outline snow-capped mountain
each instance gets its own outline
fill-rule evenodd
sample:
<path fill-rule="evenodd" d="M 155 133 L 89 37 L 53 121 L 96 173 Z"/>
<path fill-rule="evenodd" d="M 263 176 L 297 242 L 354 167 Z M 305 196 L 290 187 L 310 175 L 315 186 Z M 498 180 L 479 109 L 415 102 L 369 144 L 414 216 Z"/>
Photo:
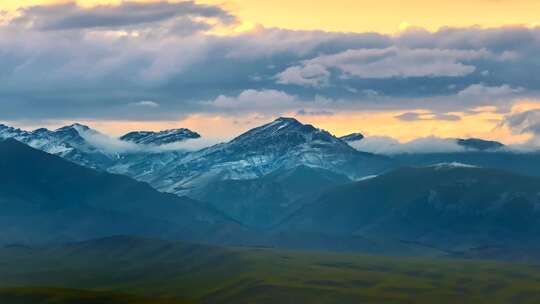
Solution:
<path fill-rule="evenodd" d="M 79 124 L 72 124 L 74 125 L 65 126 L 53 131 L 43 128 L 32 131 L 27 131 L 10 127 L 4 125 L 0 125 L 0 139 L 13 138 L 30 146 L 48 153 L 56 155 L 85 166 L 97 169 L 105 169 L 113 164 L 115 156 L 106 153 L 86 140 L 85 137 L 92 134 L 100 134 L 87 126 Z"/>
<path fill-rule="evenodd" d="M 153 145 L 157 146 L 179 142 L 181 142 L 189 139 L 193 139 L 200 138 L 200 134 L 197 133 L 185 128 L 181 128 L 179 129 L 174 129 L 166 130 L 158 132 L 146 131 L 137 131 L 131 132 L 120 137 L 120 140 L 136 143 L 136 144 Z"/>
<path fill-rule="evenodd" d="M 259 178 L 277 170 L 285 170 L 302 166 L 330 171 L 346 176 L 351 179 L 357 179 L 383 171 L 390 166 L 390 160 L 370 153 L 359 152 L 340 139 L 325 131 L 308 124 L 303 124 L 293 118 L 279 118 L 272 122 L 248 131 L 229 142 L 220 144 L 193 152 L 177 150 L 144 149 L 144 147 L 162 145 L 201 136 L 187 129 L 170 130 L 159 132 L 132 132 L 122 137 L 118 142 L 136 146 L 122 152 L 111 153 L 94 144 L 96 137 L 105 136 L 94 130 L 79 124 L 63 127 L 54 131 L 39 129 L 31 132 L 3 126 L 0 129 L 0 138 L 12 137 L 35 148 L 54 154 L 88 167 L 101 169 L 120 174 L 124 174 L 149 183 L 159 190 L 184 195 L 211 182 L 223 180 L 242 180 Z"/>
<path fill-rule="evenodd" d="M 380 172 L 389 165 L 389 161 L 385 158 L 366 153 L 358 152 L 343 141 L 324 130 L 318 129 L 311 125 L 305 125 L 292 118 L 280 118 L 268 124 L 252 129 L 229 142 L 213 146 L 199 151 L 186 154 L 166 157 L 161 156 L 158 161 L 159 167 L 145 159 L 146 166 L 136 162 L 110 168 L 114 172 L 127 174 L 150 183 L 160 190 L 184 195 L 196 188 L 216 180 L 237 180 L 258 178 L 277 170 L 304 166 L 323 169 L 343 174 L 353 179 Z"/>
<path fill-rule="evenodd" d="M 33 147 L 64 158 L 85 166 L 127 175 L 139 180 L 147 182 L 162 191 L 186 195 L 211 183 L 224 180 L 244 180 L 260 178 L 278 170 L 286 170 L 302 166 L 324 170 L 343 175 L 352 180 L 358 180 L 366 176 L 379 174 L 395 165 L 390 159 L 372 154 L 358 151 L 348 144 L 364 137 L 358 133 L 338 138 L 327 132 L 308 124 L 304 124 L 293 118 L 281 117 L 272 122 L 250 130 L 230 141 L 193 152 L 170 149 L 155 149 L 155 147 L 200 137 L 200 135 L 188 129 L 178 129 L 155 132 L 142 131 L 129 133 L 116 140 L 116 144 L 128 145 L 130 149 L 114 152 L 104 150 L 94 139 L 107 136 L 79 123 L 63 127 L 53 131 L 46 129 L 27 131 L 0 125 L 0 138 L 14 138 Z M 459 141 L 473 149 L 493 148 L 497 143 L 475 140 Z"/>

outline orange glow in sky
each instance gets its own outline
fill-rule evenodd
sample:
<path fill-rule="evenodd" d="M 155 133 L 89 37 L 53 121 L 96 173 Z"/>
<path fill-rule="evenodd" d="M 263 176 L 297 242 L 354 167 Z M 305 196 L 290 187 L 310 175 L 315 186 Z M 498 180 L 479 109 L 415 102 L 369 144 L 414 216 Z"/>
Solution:
<path fill-rule="evenodd" d="M 360 132 L 368 136 L 387 136 L 397 139 L 401 142 L 406 142 L 422 137 L 437 136 L 443 138 L 460 138 L 477 137 L 489 140 L 497 140 L 502 141 L 506 144 L 515 144 L 522 143 L 530 139 L 530 134 L 514 134 L 506 127 L 498 125 L 505 114 L 498 113 L 495 109 L 487 108 L 479 108 L 476 113 L 464 113 L 456 112 L 451 114 L 461 117 L 459 121 L 430 120 L 418 121 L 402 121 L 395 117 L 404 113 L 403 111 L 338 113 L 333 115 L 299 116 L 289 112 L 286 116 L 294 116 L 303 123 L 309 123 L 326 130 L 337 136 L 341 136 L 356 132 Z M 199 132 L 204 138 L 228 140 L 250 129 L 269 122 L 275 117 L 264 117 L 257 114 L 240 116 L 233 116 L 202 114 L 194 114 L 185 118 L 174 121 L 99 121 L 87 120 L 77 121 L 88 125 L 106 134 L 119 136 L 133 130 L 159 130 L 184 127 Z M 12 122 L 12 125 L 28 129 L 32 129 L 45 126 L 52 129 L 76 122 L 76 121 L 55 121 L 47 123 Z M 540 109 L 540 102 L 528 101 L 517 102 L 510 112 L 515 113 L 533 109 Z M 421 113 L 427 111 L 417 110 Z"/>
<path fill-rule="evenodd" d="M 336 0 L 330 1 L 302 0 L 200 0 L 197 3 L 219 4 L 237 16 L 241 22 L 238 30 L 247 30 L 259 24 L 265 27 L 275 27 L 291 29 L 335 31 L 394 33 L 412 26 L 433 30 L 443 27 L 497 27 L 507 25 L 517 25 L 536 26 L 540 24 L 540 0 L 407 0 L 387 0 L 383 1 L 363 0 Z M 390 111 L 386 112 L 367 112 L 339 113 L 329 116 L 302 116 L 297 118 L 303 121 L 328 130 L 337 135 L 342 135 L 353 132 L 361 132 L 371 135 L 391 136 L 404 142 L 419 137 L 434 135 L 442 137 L 479 137 L 513 143 L 527 141 L 528 135 L 517 135 L 496 124 L 504 115 L 493 111 L 485 111 L 477 113 L 451 113 L 460 116 L 460 121 L 401 121 L 395 117 L 403 112 Z M 199 114 L 194 114 L 185 119 L 165 122 L 87 121 L 87 123 L 107 133 L 118 134 L 136 129 L 144 129 L 155 130 L 176 127 L 186 127 L 214 137 L 230 137 L 262 123 L 268 122 L 272 118 L 261 118 L 256 116 L 234 117 Z M 17 8 L 34 5 L 70 2 L 58 0 L 0 0 L 0 11 L 14 12 Z M 78 4 L 85 6 L 105 4 L 120 4 L 122 0 L 77 0 Z M 521 102 L 514 107 L 514 111 L 540 107 L 538 102 Z M 65 122 L 52 122 L 50 126 L 57 126 Z M 34 127 L 30 122 L 26 127 Z"/>
<path fill-rule="evenodd" d="M 534 26 L 540 24 L 540 0 L 442 0 L 438 1 L 426 0 L 387 0 L 383 1 L 361 0 L 294 0 L 201 0 L 196 2 L 222 5 L 236 15 L 244 22 L 252 24 L 261 24 L 266 27 L 277 27 L 291 29 L 313 29 L 317 30 L 362 32 L 369 31 L 393 33 L 409 26 L 421 27 L 431 30 L 435 30 L 442 27 L 465 27 L 478 25 L 484 27 L 497 27 L 503 25 L 521 25 Z M 62 3 L 68 1 L 56 0 L 0 0 L 0 10 L 13 10 L 19 7 L 40 4 Z M 80 4 L 86 6 L 102 4 L 119 4 L 122 0 L 76 0 Z M 147 0 L 137 2 L 156 2 Z"/>

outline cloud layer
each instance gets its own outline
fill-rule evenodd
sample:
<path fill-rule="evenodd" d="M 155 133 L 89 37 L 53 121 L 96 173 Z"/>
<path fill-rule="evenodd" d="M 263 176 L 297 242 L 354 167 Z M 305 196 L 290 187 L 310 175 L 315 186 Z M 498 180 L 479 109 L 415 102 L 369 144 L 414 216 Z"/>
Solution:
<path fill-rule="evenodd" d="M 521 27 L 445 29 L 434 32 L 415 29 L 393 36 L 374 33 L 333 33 L 317 31 L 295 31 L 259 27 L 251 31 L 226 35 L 215 35 L 216 30 L 233 28 L 240 20 L 220 6 L 203 5 L 192 2 L 170 3 L 124 3 L 118 6 L 80 7 L 73 3 L 25 8 L 19 11 L 19 16 L 0 26 L 0 120 L 35 119 L 118 119 L 157 120 L 176 119 L 195 113 L 246 113 L 276 114 L 280 112 L 325 113 L 379 109 L 400 109 L 410 112 L 400 116 L 401 120 L 437 120 L 458 121 L 459 117 L 447 113 L 468 111 L 480 106 L 493 105 L 503 110 L 519 98 L 536 97 L 540 88 L 540 78 L 532 77 L 540 68 L 540 28 Z M 415 109 L 423 109 L 430 114 L 418 114 Z"/>
<path fill-rule="evenodd" d="M 367 137 L 359 141 L 350 143 L 351 146 L 360 151 L 369 152 L 379 154 L 386 154 L 390 155 L 394 154 L 411 153 L 434 153 L 457 152 L 466 152 L 465 148 L 457 144 L 456 140 L 433 137 L 429 137 L 419 138 L 405 143 L 401 143 L 393 138 L 380 136 L 374 136 L 372 137 Z"/>

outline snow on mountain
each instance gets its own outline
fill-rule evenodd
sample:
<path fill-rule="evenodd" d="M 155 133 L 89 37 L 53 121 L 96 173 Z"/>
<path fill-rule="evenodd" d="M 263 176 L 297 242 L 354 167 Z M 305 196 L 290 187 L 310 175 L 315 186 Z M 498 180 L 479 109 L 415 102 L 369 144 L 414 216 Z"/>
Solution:
<path fill-rule="evenodd" d="M 137 162 L 122 166 L 120 169 L 135 177 L 150 183 L 160 190 L 184 195 L 200 186 L 216 180 L 237 180 L 257 178 L 280 169 L 293 168 L 301 165 L 314 168 L 320 168 L 346 175 L 351 178 L 359 178 L 379 172 L 388 165 L 389 160 L 367 153 L 358 152 L 346 143 L 327 132 L 310 125 L 305 125 L 292 118 L 280 118 L 268 124 L 252 129 L 229 142 L 220 144 L 196 152 L 175 155 L 168 159 L 168 164 L 163 163 L 161 159 L 158 167 L 144 159 L 145 165 Z M 120 172 L 117 167 L 111 170 Z M 140 168 L 139 172 L 133 168 Z"/>
<path fill-rule="evenodd" d="M 168 144 L 184 141 L 190 139 L 196 139 L 202 137 L 197 133 L 185 128 L 181 128 L 179 129 L 174 129 L 166 130 L 158 132 L 146 131 L 137 131 L 131 132 L 120 137 L 120 140 L 131 142 L 138 144 L 150 145 L 154 145 L 158 146 Z"/>
<path fill-rule="evenodd" d="M 113 156 L 109 155 L 99 148 L 88 142 L 85 138 L 85 134 L 98 134 L 98 132 L 86 126 L 79 124 L 74 124 L 69 126 L 65 126 L 53 131 L 43 128 L 38 129 L 34 131 L 26 131 L 9 127 L 4 125 L 0 125 L 0 139 L 13 138 L 30 146 L 48 153 L 56 155 L 85 166 L 97 169 L 104 169 L 111 165 L 113 161 Z"/>
<path fill-rule="evenodd" d="M 248 131 L 229 142 L 219 144 L 193 152 L 182 150 L 155 149 L 157 146 L 200 137 L 197 133 L 184 129 L 169 130 L 158 132 L 132 132 L 113 142 L 108 141 L 105 135 L 79 124 L 63 127 L 53 131 L 41 129 L 31 132 L 0 126 L 0 136 L 5 138 L 12 137 L 39 149 L 62 157 L 88 167 L 106 170 L 113 173 L 124 174 L 149 183 L 159 190 L 184 195 L 213 181 L 226 180 L 241 180 L 258 178 L 281 169 L 289 169 L 301 166 L 323 169 L 344 175 L 353 180 L 379 173 L 389 167 L 390 160 L 373 154 L 357 151 L 342 140 L 325 131 L 308 124 L 303 124 L 293 118 L 282 118 Z"/>
<path fill-rule="evenodd" d="M 7 138 L 18 137 L 24 136 L 27 132 L 20 129 L 18 129 L 1 124 L 0 125 L 0 138 L 5 139 Z"/>

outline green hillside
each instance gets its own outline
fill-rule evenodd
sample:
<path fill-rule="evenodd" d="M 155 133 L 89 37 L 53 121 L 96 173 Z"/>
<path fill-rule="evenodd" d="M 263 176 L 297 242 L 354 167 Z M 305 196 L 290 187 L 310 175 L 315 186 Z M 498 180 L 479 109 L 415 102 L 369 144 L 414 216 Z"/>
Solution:
<path fill-rule="evenodd" d="M 0 303 L 19 304 L 109 304 L 178 304 L 193 303 L 177 299 L 151 298 L 130 295 L 119 293 L 92 291 L 72 289 L 44 288 L 20 288 L 16 289 L 0 289 Z"/>
<path fill-rule="evenodd" d="M 227 248 L 124 237 L 116 237 L 88 242 L 61 246 L 34 248 L 15 246 L 0 249 L 0 304 L 23 303 L 20 298 L 41 299 L 30 303 L 64 304 L 123 303 L 182 303 L 191 301 L 195 303 L 444 303 L 538 303 L 540 299 L 540 267 L 532 265 L 467 260 L 379 257 L 326 253 L 281 251 L 263 248 Z M 97 297 L 102 297 L 102 302 L 91 302 Z"/>

